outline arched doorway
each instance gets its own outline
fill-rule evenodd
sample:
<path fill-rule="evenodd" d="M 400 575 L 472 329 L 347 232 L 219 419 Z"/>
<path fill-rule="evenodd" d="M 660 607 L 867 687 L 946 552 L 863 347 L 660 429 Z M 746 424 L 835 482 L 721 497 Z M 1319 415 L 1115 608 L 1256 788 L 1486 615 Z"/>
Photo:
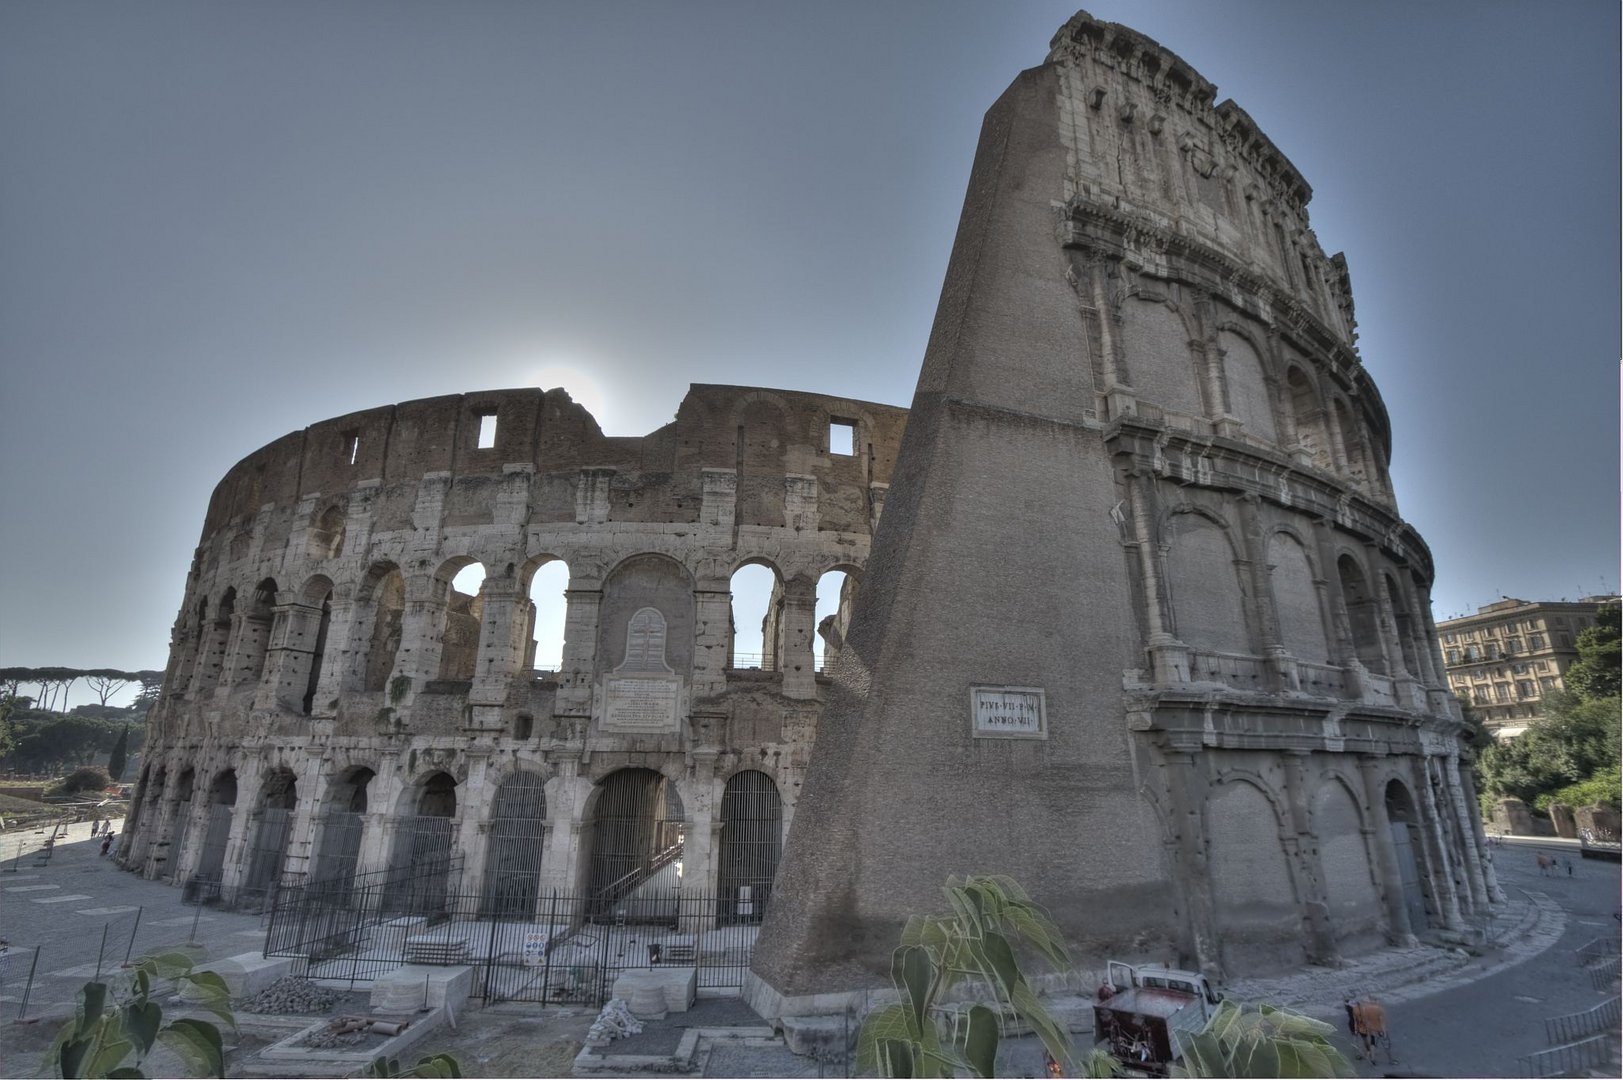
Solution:
<path fill-rule="evenodd" d="M 391 870 L 388 908 L 393 911 L 416 915 L 442 915 L 446 910 L 453 850 L 453 819 L 457 809 L 456 782 L 448 773 L 438 771 L 425 782 L 417 799 L 414 814 L 403 818 L 398 825 Z"/>
<path fill-rule="evenodd" d="M 734 775 L 726 784 L 721 805 L 722 830 L 720 840 L 718 883 L 719 918 L 739 922 L 759 922 L 769 901 L 782 846 L 783 820 L 781 797 L 771 777 L 759 771 L 745 771 Z"/>
<path fill-rule="evenodd" d="M 364 827 L 364 815 L 367 810 L 368 786 L 376 774 L 370 768 L 358 767 L 347 771 L 330 793 L 326 811 L 322 818 L 320 850 L 314 865 L 312 883 L 334 894 L 345 894 L 352 883 L 357 868 Z"/>
<path fill-rule="evenodd" d="M 1385 799 L 1391 839 L 1399 872 L 1401 891 L 1412 931 L 1418 933 L 1429 925 L 1427 913 L 1427 886 L 1419 854 L 1423 850 L 1418 818 L 1410 792 L 1401 781 L 1394 779 L 1387 784 Z"/>
<path fill-rule="evenodd" d="M 544 780 L 535 773 L 519 772 L 506 779 L 497 789 L 491 817 L 482 896 L 482 913 L 503 916 L 527 916 L 533 914 L 539 893 L 545 817 Z"/>
<path fill-rule="evenodd" d="M 247 871 L 239 904 L 251 910 L 261 908 L 273 894 L 285 859 L 291 835 L 292 821 L 297 803 L 297 786 L 294 774 L 286 768 L 273 772 L 265 781 L 261 789 L 257 821 L 247 859 Z"/>
<path fill-rule="evenodd" d="M 682 856 L 686 833 L 685 812 L 674 784 L 658 772 L 644 768 L 628 768 L 611 773 L 599 782 L 586 817 L 588 913 L 592 918 L 624 915 L 628 920 L 673 918 L 682 869 Z"/>
<path fill-rule="evenodd" d="M 223 875 L 225 852 L 230 835 L 237 792 L 237 781 L 234 770 L 226 770 L 217 777 L 211 786 L 209 797 L 209 811 L 204 830 L 203 841 L 196 870 L 192 876 L 193 888 L 187 898 L 198 902 L 218 897 Z"/>

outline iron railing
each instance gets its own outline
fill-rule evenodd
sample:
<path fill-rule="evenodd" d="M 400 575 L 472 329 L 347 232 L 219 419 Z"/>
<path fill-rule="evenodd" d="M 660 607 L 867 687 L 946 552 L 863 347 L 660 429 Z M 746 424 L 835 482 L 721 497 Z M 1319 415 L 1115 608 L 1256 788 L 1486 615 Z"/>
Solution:
<path fill-rule="evenodd" d="M 1616 1040 L 1610 1034 L 1600 1034 L 1571 1043 L 1522 1056 L 1518 1059 L 1522 1076 L 1538 1078 L 1570 1075 L 1606 1062 L 1615 1048 Z"/>
<path fill-rule="evenodd" d="M 466 964 L 475 968 L 474 995 L 486 1001 L 601 1004 L 611 997 L 615 981 L 623 971 L 653 967 L 694 968 L 700 991 L 723 995 L 740 989 L 753 951 L 759 921 L 728 920 L 732 905 L 715 896 L 680 895 L 626 896 L 605 913 L 598 897 L 554 893 L 534 898 L 525 914 L 492 914 L 492 900 L 482 893 L 447 893 L 440 909 L 428 913 L 391 911 L 387 898 L 421 892 L 399 880 L 375 879 L 341 883 L 315 882 L 283 886 L 271 913 L 264 955 L 296 958 L 296 975 L 354 983 L 376 979 L 405 964 Z"/>
<path fill-rule="evenodd" d="M 1620 1021 L 1620 1000 L 1614 997 L 1584 1011 L 1545 1019 L 1546 1040 L 1550 1043 L 1568 1043 L 1618 1026 Z"/>

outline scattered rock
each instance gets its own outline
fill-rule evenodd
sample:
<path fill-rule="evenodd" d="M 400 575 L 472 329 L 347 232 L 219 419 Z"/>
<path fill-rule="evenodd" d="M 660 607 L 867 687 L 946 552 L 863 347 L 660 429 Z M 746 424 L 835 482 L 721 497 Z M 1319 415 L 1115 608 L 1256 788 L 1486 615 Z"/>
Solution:
<path fill-rule="evenodd" d="M 615 1038 L 622 1038 L 641 1033 L 644 1025 L 631 1013 L 626 1001 L 616 998 L 606 1004 L 588 1031 L 586 1045 L 597 1047 L 605 1046 Z"/>
<path fill-rule="evenodd" d="M 240 1007 L 243 1011 L 251 1013 L 286 1015 L 309 1015 L 325 1013 L 333 1008 L 340 996 L 337 992 L 314 984 L 308 979 L 289 976 L 279 979 Z"/>

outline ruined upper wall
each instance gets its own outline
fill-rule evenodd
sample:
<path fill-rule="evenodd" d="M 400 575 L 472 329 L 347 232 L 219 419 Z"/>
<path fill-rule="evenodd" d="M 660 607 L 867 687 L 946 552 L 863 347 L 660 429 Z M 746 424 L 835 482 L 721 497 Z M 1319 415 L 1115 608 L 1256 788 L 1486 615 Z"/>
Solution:
<path fill-rule="evenodd" d="M 1216 87 L 1170 50 L 1135 30 L 1094 18 L 1084 11 L 1073 16 L 1052 39 L 1048 61 L 1062 70 L 1062 127 L 1072 153 L 1069 199 L 1101 212 L 1138 219 L 1141 223 L 1198 241 L 1290 296 L 1350 350 L 1355 337 L 1351 290 L 1343 256 L 1326 257 L 1310 227 L 1306 208 L 1312 193 L 1306 180 L 1241 107 L 1228 100 L 1215 105 Z"/>
<path fill-rule="evenodd" d="M 280 438 L 239 461 L 214 489 L 200 541 L 270 506 L 287 509 L 310 497 L 339 497 L 366 483 L 381 489 L 380 520 L 407 524 L 416 482 L 426 477 L 451 480 L 447 510 L 473 524 L 495 505 L 480 493 L 515 470 L 532 472 L 531 514 L 538 520 L 574 521 L 584 469 L 608 484 L 611 520 L 677 522 L 699 520 L 705 468 L 738 471 L 740 524 L 783 524 L 783 477 L 800 476 L 816 483 L 821 529 L 866 532 L 869 528 L 868 487 L 887 484 L 907 411 L 896 407 L 800 392 L 695 384 L 683 400 L 673 422 L 642 438 L 607 437 L 593 417 L 563 390 L 509 389 L 417 400 L 341 416 Z M 848 422 L 854 429 L 853 454 L 830 454 L 830 422 Z M 496 417 L 494 446 L 479 448 L 481 416 Z"/>

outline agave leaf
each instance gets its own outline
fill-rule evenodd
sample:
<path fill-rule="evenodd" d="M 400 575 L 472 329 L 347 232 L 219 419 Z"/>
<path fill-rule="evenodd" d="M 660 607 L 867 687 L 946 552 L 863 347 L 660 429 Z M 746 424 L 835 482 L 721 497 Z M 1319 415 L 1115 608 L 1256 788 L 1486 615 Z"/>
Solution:
<path fill-rule="evenodd" d="M 961 1046 L 963 1054 L 974 1076 L 991 1077 L 996 1074 L 995 1060 L 1000 1040 L 998 1020 L 996 1014 L 986 1006 L 977 1004 L 968 1009 Z"/>
<path fill-rule="evenodd" d="M 224 1071 L 223 1043 L 218 1029 L 205 1021 L 183 1018 L 173 1022 L 159 1031 L 159 1039 L 187 1062 L 195 1076 L 222 1076 Z"/>
<path fill-rule="evenodd" d="M 881 1045 L 893 1041 L 913 1041 L 913 1027 L 910 1020 L 908 1005 L 898 1002 L 885 1005 L 868 1013 L 859 1030 L 857 1046 L 857 1065 L 864 1071 L 879 1071 L 882 1062 Z"/>

